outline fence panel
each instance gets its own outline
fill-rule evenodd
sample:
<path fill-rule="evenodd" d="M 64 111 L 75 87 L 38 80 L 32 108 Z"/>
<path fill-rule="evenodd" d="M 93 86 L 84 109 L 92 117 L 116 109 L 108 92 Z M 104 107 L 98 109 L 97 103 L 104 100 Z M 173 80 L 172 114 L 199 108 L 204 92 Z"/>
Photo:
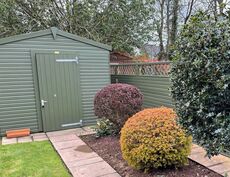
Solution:
<path fill-rule="evenodd" d="M 139 88 L 143 94 L 144 96 L 144 107 L 156 107 L 163 106 L 172 107 L 172 100 L 171 98 L 169 89 L 170 83 L 169 79 L 168 74 L 170 67 L 170 62 L 159 62 L 155 63 L 145 63 L 131 64 L 127 64 L 111 65 L 111 79 L 112 83 L 125 83 L 133 85 Z"/>

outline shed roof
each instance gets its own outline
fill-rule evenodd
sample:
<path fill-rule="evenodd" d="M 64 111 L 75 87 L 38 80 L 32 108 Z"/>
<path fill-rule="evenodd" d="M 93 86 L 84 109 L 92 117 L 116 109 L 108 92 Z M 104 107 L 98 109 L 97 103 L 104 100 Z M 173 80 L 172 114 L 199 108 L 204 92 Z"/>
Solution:
<path fill-rule="evenodd" d="M 86 38 L 81 37 L 77 35 L 72 34 L 67 32 L 62 31 L 55 27 L 51 27 L 50 29 L 38 31 L 36 32 L 27 33 L 13 36 L 8 37 L 0 39 L 0 45 L 17 41 L 33 38 L 42 36 L 50 34 L 52 35 L 55 40 L 57 36 L 57 34 L 64 37 L 72 39 L 78 41 L 95 46 L 103 49 L 111 51 L 112 49 L 112 47 L 108 45 L 97 42 Z"/>

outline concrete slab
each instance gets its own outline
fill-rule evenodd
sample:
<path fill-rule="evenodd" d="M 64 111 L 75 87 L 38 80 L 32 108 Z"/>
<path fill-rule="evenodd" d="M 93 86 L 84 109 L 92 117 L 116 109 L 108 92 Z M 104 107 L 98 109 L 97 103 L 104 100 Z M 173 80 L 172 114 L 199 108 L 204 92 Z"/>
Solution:
<path fill-rule="evenodd" d="M 33 137 L 47 137 L 46 133 L 35 133 L 30 135 Z"/>
<path fill-rule="evenodd" d="M 215 156 L 210 159 L 209 158 L 204 155 L 206 155 L 206 151 L 201 147 L 200 147 L 197 145 L 193 145 L 192 151 L 190 156 L 189 157 L 189 158 L 198 163 L 210 169 L 211 170 L 215 171 L 215 172 L 220 174 L 223 175 L 230 173 L 230 158 L 227 157 L 222 155 Z"/>
<path fill-rule="evenodd" d="M 220 174 L 224 174 L 225 173 L 230 172 L 230 163 L 226 162 L 224 163 L 220 163 L 220 164 L 208 167 L 209 168 L 214 171 Z"/>
<path fill-rule="evenodd" d="M 70 171 L 75 175 L 79 177 L 96 177 L 105 175 L 109 175 L 117 172 L 109 165 L 109 164 L 104 161 L 100 162 L 99 162 L 91 164 L 75 167 L 70 168 Z"/>
<path fill-rule="evenodd" d="M 45 133 L 48 135 L 46 136 L 52 137 L 56 136 L 55 137 L 57 136 L 70 134 L 74 134 L 76 131 L 76 129 L 67 129 L 69 130 L 65 130 L 57 131 L 49 132 Z"/>
<path fill-rule="evenodd" d="M 62 141 L 54 142 L 53 144 L 56 149 L 59 150 L 70 148 L 74 148 L 75 146 L 75 148 L 80 145 L 84 145 L 84 143 L 80 140 L 77 139 L 75 140 Z"/>
<path fill-rule="evenodd" d="M 23 143 L 32 142 L 32 137 L 31 136 L 28 136 L 24 137 L 19 137 L 18 139 L 18 143 Z"/>
<path fill-rule="evenodd" d="M 75 131 L 68 132 L 61 133 L 63 132 L 55 132 L 57 133 L 50 132 L 53 134 L 47 133 L 48 137 L 55 148 L 61 157 L 63 161 L 66 165 L 67 167 L 74 177 L 97 177 L 105 175 L 107 175 L 107 177 L 120 177 L 120 175 L 107 163 L 100 157 L 80 139 L 77 135 L 83 135 L 81 134 L 89 132 L 85 130 L 84 130 L 80 128 L 81 129 L 75 129 Z"/>
<path fill-rule="evenodd" d="M 67 149 L 61 150 L 57 150 L 61 157 L 65 163 L 68 162 L 73 162 L 78 160 L 82 160 L 94 157 L 95 157 L 99 156 L 94 152 L 93 151 L 89 153 L 80 152 L 76 152 L 76 150 L 75 149 L 77 148 L 69 148 Z"/>
<path fill-rule="evenodd" d="M 75 134 L 71 133 L 72 134 L 68 134 L 60 135 L 60 134 L 57 136 L 51 136 L 51 138 L 48 134 L 48 137 L 52 143 L 59 142 L 68 141 L 73 140 L 77 140 L 78 138 Z"/>
<path fill-rule="evenodd" d="M 71 167 L 76 167 L 84 165 L 87 165 L 95 163 L 104 161 L 101 157 L 97 156 L 96 156 L 94 157 L 93 157 L 85 159 L 73 161 L 71 163 L 67 163 L 68 166 Z"/>
<path fill-rule="evenodd" d="M 36 141 L 34 142 L 39 141 L 45 141 L 49 140 L 48 137 L 42 137 L 44 136 L 40 137 L 33 137 L 33 141 Z"/>
<path fill-rule="evenodd" d="M 96 133 L 94 128 L 92 127 L 82 127 L 82 128 L 85 132 L 84 131 L 83 135 L 95 134 Z"/>
<path fill-rule="evenodd" d="M 3 137 L 2 140 L 2 145 L 14 144 L 17 143 L 17 138 L 9 138 Z"/>

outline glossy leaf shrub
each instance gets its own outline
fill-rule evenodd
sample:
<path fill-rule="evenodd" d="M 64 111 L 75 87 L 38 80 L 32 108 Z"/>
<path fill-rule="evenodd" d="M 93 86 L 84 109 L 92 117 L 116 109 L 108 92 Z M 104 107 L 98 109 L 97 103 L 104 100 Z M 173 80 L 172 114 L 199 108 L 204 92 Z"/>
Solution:
<path fill-rule="evenodd" d="M 142 169 L 147 170 L 153 168 L 178 167 L 188 164 L 188 156 L 190 152 L 192 139 L 191 137 L 186 135 L 185 131 L 176 123 L 176 115 L 174 111 L 169 108 L 162 107 L 158 108 L 146 109 L 141 111 L 128 119 L 121 131 L 120 143 L 123 157 L 128 163 L 131 166 L 137 169 Z"/>
<path fill-rule="evenodd" d="M 174 47 L 173 59 L 175 62 L 172 67 L 171 71 L 172 91 L 172 96 L 174 101 L 177 114 L 179 118 L 179 123 L 190 132 L 197 143 L 201 145 L 206 149 L 209 156 L 218 154 L 224 150 L 222 149 L 230 149 L 230 62 L 230 21 L 228 16 L 220 16 L 216 19 L 201 12 L 191 18 L 190 22 L 183 28 Z"/>
<path fill-rule="evenodd" d="M 112 122 L 120 129 L 128 118 L 137 112 L 140 111 L 143 103 L 143 96 L 139 90 L 139 89 L 134 86 L 126 84 L 111 84 L 99 90 L 95 96 L 94 103 L 94 107 L 95 115 L 99 117 L 100 118 L 104 118 L 108 119 Z"/>
<path fill-rule="evenodd" d="M 96 134 L 96 136 L 97 138 L 110 135 L 117 135 L 118 133 L 116 129 L 114 129 L 114 124 L 108 119 L 101 119 L 97 121 L 97 124 L 95 128 Z"/>

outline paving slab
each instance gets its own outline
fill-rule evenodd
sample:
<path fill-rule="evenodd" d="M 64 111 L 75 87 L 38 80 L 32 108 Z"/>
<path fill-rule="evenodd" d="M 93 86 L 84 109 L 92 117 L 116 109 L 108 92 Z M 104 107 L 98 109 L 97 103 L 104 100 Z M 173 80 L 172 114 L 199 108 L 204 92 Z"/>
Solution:
<path fill-rule="evenodd" d="M 102 158 L 96 155 L 96 156 L 90 158 L 79 160 L 73 161 L 70 163 L 67 162 L 68 166 L 71 167 L 76 167 L 84 165 L 87 165 L 95 163 L 104 161 Z"/>
<path fill-rule="evenodd" d="M 87 133 L 88 131 L 81 129 L 74 130 L 76 131 L 72 131 L 67 133 L 62 133 L 60 132 L 51 134 L 47 133 L 47 135 L 56 150 L 67 167 L 71 173 L 74 177 L 97 177 L 101 176 L 114 177 L 120 177 L 120 175 L 106 162 L 96 153 L 80 139 L 77 135 L 82 134 L 82 131 L 83 132 Z"/>
<path fill-rule="evenodd" d="M 48 135 L 46 136 L 53 137 L 64 135 L 77 133 L 76 132 L 76 129 L 67 129 L 69 130 L 65 130 L 57 131 L 49 132 L 45 133 Z"/>
<path fill-rule="evenodd" d="M 224 176 L 226 172 L 227 173 L 230 173 L 230 158 L 227 157 L 222 155 L 215 156 L 210 159 L 207 157 L 206 156 L 206 152 L 203 148 L 198 146 L 199 145 L 193 145 L 192 152 L 191 150 L 191 155 L 188 157 L 192 160 L 206 167 L 211 170 Z"/>
<path fill-rule="evenodd" d="M 23 143 L 32 142 L 33 141 L 31 136 L 24 136 L 26 137 L 21 137 L 17 138 L 18 143 Z"/>
<path fill-rule="evenodd" d="M 75 134 L 78 136 L 80 136 L 86 134 L 88 132 L 83 128 L 76 128 L 75 130 Z"/>
<path fill-rule="evenodd" d="M 94 152 L 93 151 L 89 153 L 79 152 L 76 151 L 76 147 L 72 148 L 70 148 L 62 150 L 57 150 L 64 162 L 72 162 L 79 160 L 82 160 L 94 157 L 95 157 L 99 156 Z M 69 164 L 71 163 L 67 163 Z"/>
<path fill-rule="evenodd" d="M 80 145 L 84 145 L 84 144 L 83 142 L 78 140 L 79 139 L 73 139 L 75 140 L 62 141 L 58 141 L 54 143 L 53 142 L 54 147 L 58 150 L 64 150 L 62 149 L 72 148 L 76 147 Z"/>
<path fill-rule="evenodd" d="M 39 141 L 45 141 L 49 140 L 48 137 L 44 136 L 46 137 L 33 137 L 33 141 L 36 141 L 34 142 Z"/>
<path fill-rule="evenodd" d="M 117 172 L 109 165 L 109 164 L 104 161 L 99 162 L 86 165 L 79 166 L 75 167 L 71 167 L 70 170 L 72 172 L 73 176 L 84 177 L 96 177 L 105 175 L 109 175 Z"/>
<path fill-rule="evenodd" d="M 61 135 L 55 136 L 51 136 L 51 137 L 48 135 L 49 138 L 52 143 L 59 142 L 61 142 L 73 140 L 77 140 L 77 136 L 76 135 L 72 133 L 72 134 Z"/>
<path fill-rule="evenodd" d="M 9 138 L 3 137 L 2 140 L 2 145 L 14 144 L 17 143 L 17 138 Z"/>
<path fill-rule="evenodd" d="M 40 133 L 35 133 L 31 134 L 31 136 L 36 137 L 42 137 L 40 136 L 44 137 L 45 136 L 46 138 L 46 133 L 42 132 Z"/>
<path fill-rule="evenodd" d="M 230 172 L 230 163 L 226 162 L 223 163 L 221 163 L 213 166 L 207 167 L 214 171 L 221 174 L 226 174 L 224 173 Z"/>

